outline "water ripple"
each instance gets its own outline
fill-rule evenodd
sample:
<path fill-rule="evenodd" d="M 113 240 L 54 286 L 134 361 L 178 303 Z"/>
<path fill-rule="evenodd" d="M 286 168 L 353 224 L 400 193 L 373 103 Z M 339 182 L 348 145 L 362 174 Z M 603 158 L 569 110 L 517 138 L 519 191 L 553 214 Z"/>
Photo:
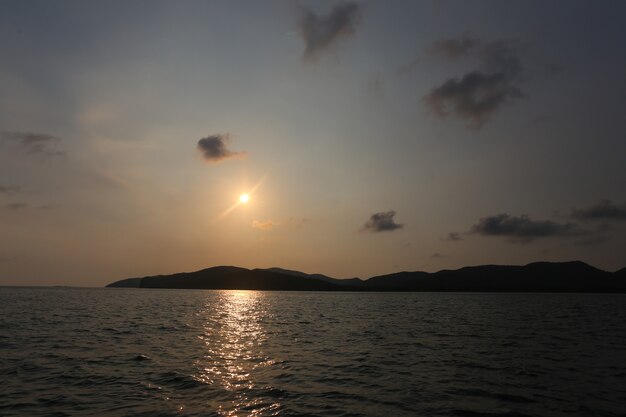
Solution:
<path fill-rule="evenodd" d="M 569 416 L 580 415 L 621 416 L 626 399 L 626 298 L 620 295 L 532 294 L 362 294 L 165 290 L 0 288 L 0 346 L 0 416 L 369 416 Z"/>

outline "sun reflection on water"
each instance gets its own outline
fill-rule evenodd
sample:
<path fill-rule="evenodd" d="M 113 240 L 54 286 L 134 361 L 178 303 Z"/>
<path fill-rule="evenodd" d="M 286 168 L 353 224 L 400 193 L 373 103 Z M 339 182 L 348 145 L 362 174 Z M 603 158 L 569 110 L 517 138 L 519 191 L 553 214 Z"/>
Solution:
<path fill-rule="evenodd" d="M 220 394 L 210 405 L 222 416 L 241 416 L 278 415 L 281 405 L 276 400 L 262 395 L 268 389 L 253 378 L 253 373 L 258 373 L 261 369 L 272 365 L 273 361 L 263 353 L 263 345 L 267 338 L 262 323 L 263 318 L 267 313 L 262 306 L 263 293 L 255 291 L 222 291 L 207 298 L 205 309 L 204 331 L 201 337 L 206 347 L 206 354 L 202 360 L 196 363 L 198 372 L 195 377 L 199 381 L 217 388 Z"/>

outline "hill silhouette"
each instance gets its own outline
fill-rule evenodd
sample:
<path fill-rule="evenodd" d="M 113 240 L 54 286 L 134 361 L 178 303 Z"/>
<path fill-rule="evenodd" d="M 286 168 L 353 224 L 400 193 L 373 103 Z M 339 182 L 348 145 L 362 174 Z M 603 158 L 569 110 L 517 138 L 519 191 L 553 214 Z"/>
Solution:
<path fill-rule="evenodd" d="M 267 271 L 274 272 L 289 275 L 307 278 L 321 280 L 323 281 L 341 285 L 358 285 L 364 282 L 358 278 L 340 279 L 329 277 L 325 275 L 319 274 L 308 274 L 298 271 L 283 269 L 284 268 L 273 267 L 265 270 Z"/>
<path fill-rule="evenodd" d="M 280 268 L 258 269 L 249 269 L 231 266 L 221 266 L 204 269 L 199 271 L 125 279 L 106 285 L 113 287 L 200 289 L 282 290 L 289 291 L 407 291 L 502 292 L 585 292 L 626 293 L 626 268 L 613 273 L 600 270 L 580 261 L 555 263 L 551 262 L 536 262 L 524 266 L 496 265 L 471 266 L 453 270 L 443 270 L 433 273 L 417 271 L 413 272 L 402 272 L 378 276 L 363 280 L 356 278 L 342 280 L 319 274 L 309 274 Z"/>
<path fill-rule="evenodd" d="M 297 290 L 301 291 L 312 290 L 326 291 L 334 290 L 338 285 L 317 279 L 313 279 L 259 269 L 252 270 L 231 266 L 218 266 L 194 272 L 126 279 L 107 285 L 111 287 L 169 288 L 188 289 L 239 289 L 262 290 Z"/>
<path fill-rule="evenodd" d="M 404 272 L 370 278 L 364 285 L 380 286 L 411 291 L 448 291 L 503 292 L 626 292 L 626 277 L 600 270 L 579 261 L 561 263 L 541 262 L 532 263 L 524 266 L 490 265 L 466 267 L 456 270 L 443 270 L 435 273 L 415 272 Z"/>

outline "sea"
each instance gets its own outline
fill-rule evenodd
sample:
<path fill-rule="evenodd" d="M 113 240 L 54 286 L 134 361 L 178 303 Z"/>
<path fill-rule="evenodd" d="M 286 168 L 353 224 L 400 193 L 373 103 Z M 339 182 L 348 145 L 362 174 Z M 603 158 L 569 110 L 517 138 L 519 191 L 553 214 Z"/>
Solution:
<path fill-rule="evenodd" d="M 105 288 L 32 288 L 2 287 L 0 291 L 0 416 L 460 416 L 626 416 L 626 295 L 578 294 L 428 293 L 379 293 L 177 290 Z"/>

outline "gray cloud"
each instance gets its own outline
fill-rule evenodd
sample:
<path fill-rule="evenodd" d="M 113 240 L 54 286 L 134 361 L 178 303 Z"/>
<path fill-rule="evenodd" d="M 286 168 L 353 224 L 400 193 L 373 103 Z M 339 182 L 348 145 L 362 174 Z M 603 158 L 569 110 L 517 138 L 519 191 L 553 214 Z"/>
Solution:
<path fill-rule="evenodd" d="M 444 39 L 434 42 L 429 49 L 432 54 L 441 56 L 448 59 L 455 59 L 466 55 L 480 44 L 477 40 L 465 37 L 457 39 L 449 38 Z"/>
<path fill-rule="evenodd" d="M 519 46 L 516 42 L 498 41 L 484 44 L 479 50 L 478 55 L 483 63 L 483 69 L 488 72 L 501 72 L 505 73 L 511 77 L 519 77 L 523 71 L 523 66 L 519 57 Z"/>
<path fill-rule="evenodd" d="M 245 155 L 245 152 L 236 152 L 230 151 L 227 147 L 227 143 L 230 139 L 229 134 L 214 134 L 201 139 L 197 142 L 197 148 L 201 153 L 204 159 L 210 162 L 219 162 L 226 159 L 237 157 L 241 157 Z"/>
<path fill-rule="evenodd" d="M 598 203 L 587 208 L 581 209 L 573 209 L 571 215 L 572 218 L 581 221 L 626 221 L 626 206 L 620 206 L 613 203 L 609 200 L 603 200 Z"/>
<path fill-rule="evenodd" d="M 52 135 L 44 133 L 20 132 L 10 132 L 4 131 L 0 133 L 0 137 L 3 141 L 15 143 L 22 150 L 27 154 L 51 156 L 57 156 L 66 155 L 63 151 L 58 149 L 58 145 L 61 139 Z"/>
<path fill-rule="evenodd" d="M 541 238 L 553 236 L 571 236 L 583 234 L 583 231 L 579 230 L 577 225 L 573 223 L 560 224 L 549 220 L 531 220 L 528 216 L 524 215 L 518 217 L 505 214 L 497 214 L 499 215 L 484 217 L 479 219 L 478 223 L 472 226 L 472 232 L 485 236 L 507 236 L 517 241 L 528 242 L 537 238 Z"/>
<path fill-rule="evenodd" d="M 404 75 L 414 70 L 421 62 L 420 58 L 416 58 L 406 63 L 399 67 L 396 71 L 398 75 Z"/>
<path fill-rule="evenodd" d="M 522 65 L 518 55 L 517 49 L 513 44 L 501 41 L 484 44 L 468 38 L 458 40 L 448 39 L 435 43 L 431 49 L 450 58 L 456 58 L 467 55 L 477 57 L 481 63 L 481 68 L 471 71 L 460 77 L 451 78 L 434 88 L 423 99 L 435 114 L 441 117 L 446 117 L 452 115 L 467 121 L 470 127 L 479 128 L 491 117 L 493 113 L 505 103 L 513 99 L 523 97 L 520 87 L 522 70 Z"/>
<path fill-rule="evenodd" d="M 371 215 L 370 219 L 363 225 L 362 230 L 365 231 L 377 232 L 388 231 L 392 231 L 403 228 L 403 224 L 399 224 L 394 221 L 394 217 L 397 212 L 393 211 L 374 213 L 376 214 Z"/>
<path fill-rule="evenodd" d="M 351 2 L 336 4 L 331 11 L 326 15 L 319 15 L 308 9 L 303 9 L 303 15 L 299 23 L 299 30 L 305 44 L 305 50 L 303 56 L 304 62 L 311 62 L 317 60 L 321 52 L 334 44 L 341 38 L 351 36 L 355 31 L 355 27 L 360 10 L 358 4 Z"/>
<path fill-rule="evenodd" d="M 469 121 L 471 127 L 480 128 L 487 121 L 494 111 L 509 99 L 521 96 L 521 90 L 511 84 L 509 78 L 502 73 L 487 74 L 475 71 L 467 74 L 461 78 L 450 79 L 434 89 L 425 97 L 425 101 L 438 116 L 445 117 L 453 114 L 458 117 Z"/>
<path fill-rule="evenodd" d="M 451 232 L 450 234 L 449 232 L 445 239 L 447 241 L 453 242 L 458 241 L 462 241 L 463 239 L 461 238 L 459 233 L 455 232 Z"/>
<path fill-rule="evenodd" d="M 12 195 L 20 192 L 21 188 L 22 187 L 16 186 L 4 186 L 0 185 L 0 194 Z"/>

